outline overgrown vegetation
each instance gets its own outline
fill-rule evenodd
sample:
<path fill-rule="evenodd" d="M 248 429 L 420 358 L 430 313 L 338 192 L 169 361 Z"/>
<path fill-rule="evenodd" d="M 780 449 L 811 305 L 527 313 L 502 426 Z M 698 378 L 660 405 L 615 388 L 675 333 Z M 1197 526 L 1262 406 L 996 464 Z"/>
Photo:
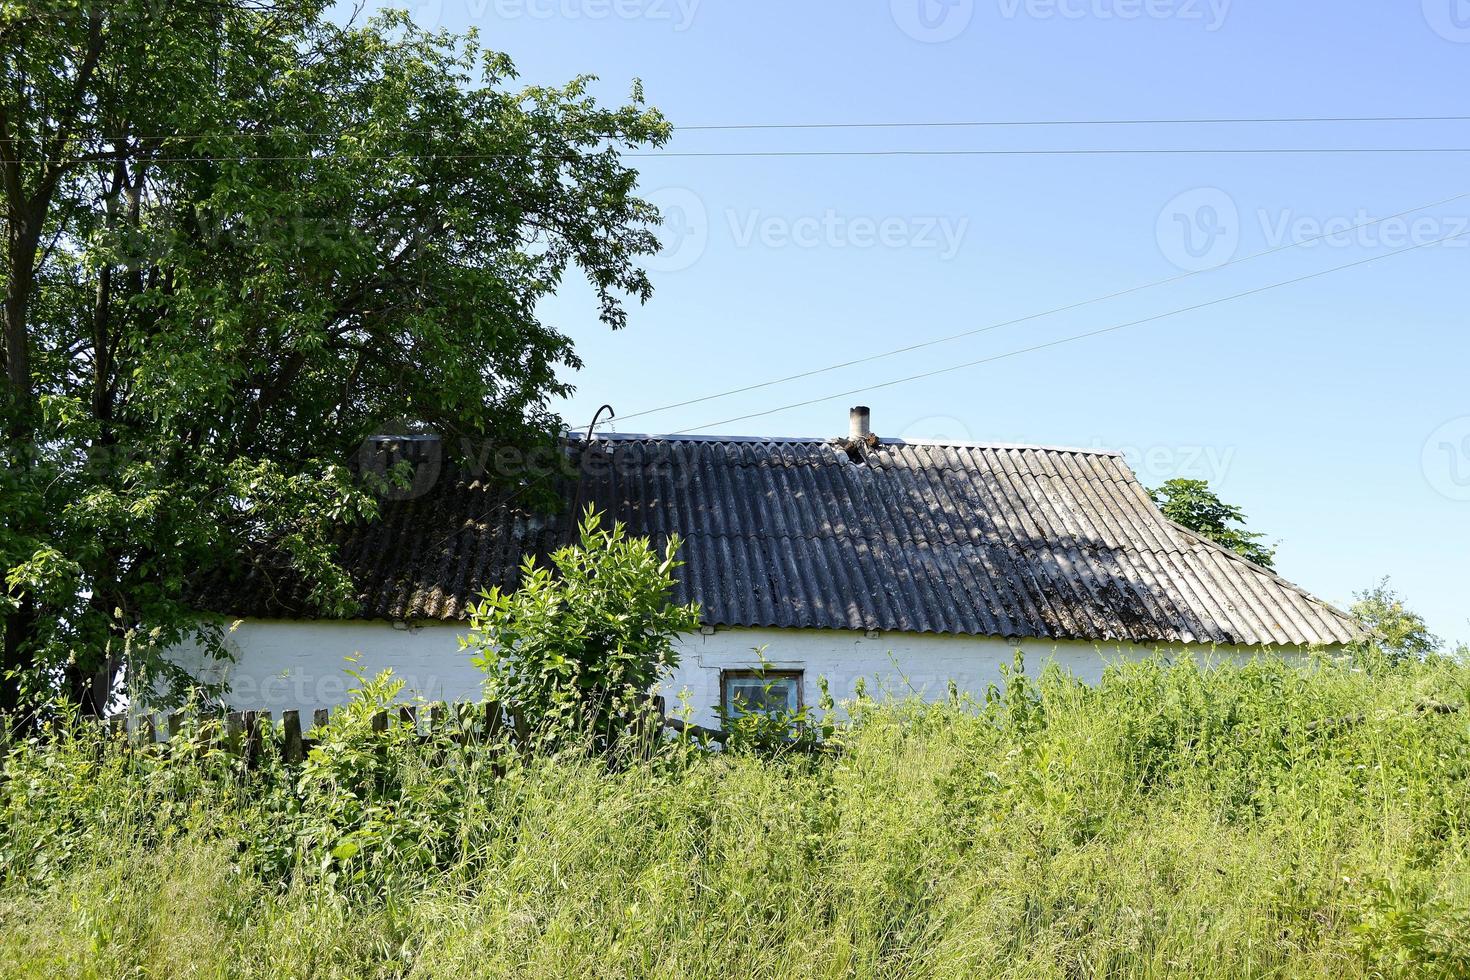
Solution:
<path fill-rule="evenodd" d="M 527 557 L 516 590 L 491 589 L 470 611 L 470 632 L 460 643 L 474 652 L 473 663 L 486 673 L 486 697 L 513 708 L 526 725 L 556 743 L 568 735 L 589 737 L 599 749 L 608 749 L 618 734 L 632 727 L 635 714 L 649 707 L 648 692 L 679 663 L 674 639 L 699 627 L 698 604 L 675 606 L 668 600 L 675 583 L 679 537 L 671 535 L 660 555 L 646 537 L 629 536 L 621 522 L 604 531 L 600 514 L 589 507 L 580 522 L 578 543 L 555 550 L 547 566 Z"/>
<path fill-rule="evenodd" d="M 1398 593 L 1391 588 L 1386 577 L 1372 588 L 1356 593 L 1350 611 L 1362 634 L 1355 648 L 1371 657 L 1380 657 L 1391 663 L 1399 663 L 1428 656 L 1440 648 L 1442 640 L 1430 631 L 1423 617 L 1407 607 Z"/>
<path fill-rule="evenodd" d="M 369 682 L 299 770 L 271 762 L 248 774 L 226 753 L 197 753 L 186 731 L 166 751 L 125 751 L 94 729 L 9 745 L 0 786 L 0 973 L 6 976 L 623 977 L 1026 977 L 1467 976 L 1470 964 L 1470 707 L 1470 667 L 1436 657 L 1393 665 L 1322 661 L 1303 668 L 1270 659 L 1205 671 L 1191 661 L 1121 664 L 1090 688 L 1052 668 L 1035 678 L 1018 669 L 981 701 L 849 706 L 856 723 L 834 732 L 835 754 L 709 753 L 677 742 L 651 760 L 610 767 L 602 754 L 577 748 L 524 756 L 500 744 L 417 738 L 400 723 L 375 734 L 370 717 L 397 693 L 389 677 Z"/>

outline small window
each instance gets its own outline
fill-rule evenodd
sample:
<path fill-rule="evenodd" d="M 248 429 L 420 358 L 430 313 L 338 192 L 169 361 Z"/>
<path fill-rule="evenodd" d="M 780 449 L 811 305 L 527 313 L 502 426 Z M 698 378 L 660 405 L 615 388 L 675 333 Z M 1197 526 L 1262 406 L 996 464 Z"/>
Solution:
<path fill-rule="evenodd" d="M 770 714 L 787 711 L 794 712 L 802 708 L 802 672 L 774 670 L 729 670 L 722 673 L 722 703 L 725 711 L 734 716 L 756 712 Z"/>

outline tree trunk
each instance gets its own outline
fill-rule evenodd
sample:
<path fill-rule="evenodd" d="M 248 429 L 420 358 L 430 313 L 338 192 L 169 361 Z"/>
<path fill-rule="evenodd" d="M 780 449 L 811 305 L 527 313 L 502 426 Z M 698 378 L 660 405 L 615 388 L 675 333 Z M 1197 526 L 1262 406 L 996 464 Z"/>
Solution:
<path fill-rule="evenodd" d="M 11 728 L 22 730 L 29 727 L 29 720 L 17 716 L 22 704 L 21 678 L 34 667 L 33 642 L 37 618 L 32 601 L 28 597 L 21 600 L 18 608 L 4 619 L 3 652 L 0 652 L 0 713 Z"/>
<path fill-rule="evenodd" d="M 34 283 L 35 263 L 41 234 L 41 218 L 22 202 L 12 202 L 8 248 L 9 277 L 7 282 L 4 302 L 3 327 L 6 364 L 6 379 L 12 404 L 11 437 L 28 437 L 32 388 L 28 323 L 27 317 Z"/>

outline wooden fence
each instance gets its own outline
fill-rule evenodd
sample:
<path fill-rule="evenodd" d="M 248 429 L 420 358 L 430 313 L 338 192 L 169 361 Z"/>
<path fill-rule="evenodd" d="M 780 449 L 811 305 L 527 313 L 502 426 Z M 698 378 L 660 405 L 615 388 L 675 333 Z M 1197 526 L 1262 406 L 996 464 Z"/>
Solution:
<path fill-rule="evenodd" d="M 329 724 L 331 708 L 314 709 L 311 730 L 304 730 L 300 710 L 283 710 L 279 724 L 270 711 L 237 711 L 215 716 L 195 716 L 197 744 L 241 755 L 249 768 L 258 765 L 267 753 L 277 753 L 286 764 L 299 764 L 318 742 L 310 733 Z M 533 734 L 520 718 L 496 702 L 446 704 L 436 701 L 422 707 L 402 705 L 395 712 L 399 722 L 412 728 L 423 741 L 442 736 L 462 744 L 505 738 L 514 744 L 530 744 Z M 108 725 L 116 737 L 128 736 L 128 744 L 139 746 L 158 744 L 161 736 L 171 740 L 183 734 L 191 716 L 183 711 L 167 715 L 165 732 L 160 730 L 154 715 L 144 714 L 110 719 Z M 726 745 L 729 733 L 696 725 L 667 716 L 664 698 L 654 698 L 639 736 L 650 740 L 665 731 L 694 740 Z M 388 710 L 380 710 L 371 717 L 371 730 L 386 733 L 392 716 Z"/>

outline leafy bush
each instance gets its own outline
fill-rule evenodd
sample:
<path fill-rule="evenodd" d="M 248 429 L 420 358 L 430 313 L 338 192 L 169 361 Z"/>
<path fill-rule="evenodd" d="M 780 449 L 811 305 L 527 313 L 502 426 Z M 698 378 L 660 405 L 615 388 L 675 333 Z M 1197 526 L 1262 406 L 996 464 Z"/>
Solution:
<path fill-rule="evenodd" d="M 430 764 L 433 755 L 445 756 L 453 744 L 442 729 L 425 744 L 415 725 L 401 718 L 395 705 L 403 686 L 388 670 L 370 679 L 354 672 L 360 684 L 351 701 L 331 713 L 328 723 L 313 732 L 315 743 L 300 769 L 291 798 L 281 802 L 296 821 L 291 829 L 295 851 L 313 858 L 329 884 L 381 886 L 403 877 L 418 878 L 452 864 L 460 811 L 452 767 Z M 382 730 L 375 729 L 375 717 L 383 719 Z"/>
<path fill-rule="evenodd" d="M 1399 594 L 1390 588 L 1386 578 L 1372 588 L 1356 594 L 1350 610 L 1363 634 L 1353 646 L 1353 653 L 1361 661 L 1367 663 L 1382 661 L 1395 665 L 1410 659 L 1423 659 L 1440 648 L 1440 639 L 1431 632 L 1422 616 L 1408 609 Z"/>
<path fill-rule="evenodd" d="M 621 523 L 601 531 L 601 517 L 589 507 L 580 525 L 579 544 L 554 551 L 549 569 L 527 558 L 517 591 L 491 590 L 470 612 L 471 632 L 461 643 L 476 652 L 472 662 L 486 673 L 486 695 L 515 712 L 527 726 L 552 742 L 590 735 L 597 747 L 605 748 L 636 721 L 658 679 L 678 665 L 674 638 L 699 626 L 698 605 L 673 606 L 669 600 L 679 543 L 677 535 L 670 538 L 661 557 L 646 538 L 630 537 Z"/>

